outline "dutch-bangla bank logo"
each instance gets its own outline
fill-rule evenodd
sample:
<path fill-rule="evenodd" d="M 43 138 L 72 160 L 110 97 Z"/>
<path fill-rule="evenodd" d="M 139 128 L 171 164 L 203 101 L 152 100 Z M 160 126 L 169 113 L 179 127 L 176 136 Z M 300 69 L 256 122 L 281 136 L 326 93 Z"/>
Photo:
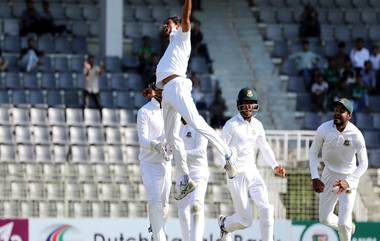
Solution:
<path fill-rule="evenodd" d="M 339 241 L 337 234 L 333 229 L 324 225 L 320 224 L 315 224 L 308 227 L 307 227 L 302 236 L 301 240 L 304 241 Z"/>
<path fill-rule="evenodd" d="M 48 241 L 83 241 L 81 234 L 78 229 L 70 225 L 69 225 L 63 224 L 65 225 L 55 225 L 48 228 L 44 230 L 43 235 L 43 237 L 47 237 L 43 240 Z"/>
<path fill-rule="evenodd" d="M 0 219 L 0 241 L 28 241 L 28 220 L 24 219 L 14 219 L 16 220 L 8 219 Z"/>

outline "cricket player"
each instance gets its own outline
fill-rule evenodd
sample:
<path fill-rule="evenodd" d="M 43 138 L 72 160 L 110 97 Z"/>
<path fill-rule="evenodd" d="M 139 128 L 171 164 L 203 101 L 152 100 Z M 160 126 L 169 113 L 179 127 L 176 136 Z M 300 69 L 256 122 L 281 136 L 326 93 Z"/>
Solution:
<path fill-rule="evenodd" d="M 171 183 L 171 158 L 167 151 L 165 139 L 161 103 L 162 90 L 157 89 L 154 84 L 144 90 L 144 96 L 152 97 L 150 101 L 139 109 L 137 116 L 137 124 L 138 136 L 140 147 L 140 152 L 138 157 L 140 161 L 140 169 L 145 189 L 147 194 L 148 210 L 148 214 L 154 241 L 166 241 L 166 237 L 164 229 L 168 213 L 168 206 Z"/>
<path fill-rule="evenodd" d="M 309 151 L 311 177 L 314 191 L 319 193 L 319 218 L 320 222 L 337 230 L 341 241 L 350 241 L 354 231 L 354 227 L 352 221 L 352 213 L 359 180 L 368 167 L 368 160 L 365 142 L 362 134 L 358 128 L 350 122 L 353 110 L 353 102 L 344 98 L 335 102 L 334 119 L 324 123 L 317 129 L 313 143 Z M 322 149 L 322 160 L 325 165 L 321 179 L 318 172 L 318 154 Z M 339 201 L 339 217 L 333 213 L 337 201 Z"/>
<path fill-rule="evenodd" d="M 205 221 L 204 212 L 204 200 L 206 192 L 208 179 L 209 175 L 207 157 L 207 150 L 208 140 L 203 136 L 188 125 L 185 120 L 181 117 L 182 125 L 180 131 L 180 136 L 183 140 L 188 160 L 190 178 L 198 185 L 193 192 L 177 202 L 178 212 L 181 228 L 183 241 L 202 241 L 203 239 Z"/>
<path fill-rule="evenodd" d="M 164 54 L 157 65 L 156 72 L 157 82 L 156 84 L 158 88 L 163 88 L 163 107 L 164 127 L 167 141 L 171 146 L 172 151 L 176 166 L 176 192 L 175 199 L 180 200 L 195 189 L 196 184 L 189 176 L 189 171 L 186 157 L 186 153 L 182 139 L 179 137 L 180 121 L 181 115 L 189 125 L 208 139 L 218 150 L 225 157 L 225 163 L 224 167 L 231 179 L 235 176 L 235 170 L 231 160 L 232 153 L 229 148 L 209 125 L 205 121 L 199 114 L 191 96 L 192 83 L 190 79 L 186 78 L 186 73 L 191 50 L 190 35 L 190 29 L 191 25 L 190 20 L 192 5 L 192 0 L 185 0 L 183 8 L 182 21 L 175 17 L 171 17 L 166 20 L 163 28 L 164 36 L 169 39 L 169 44 Z"/>
<path fill-rule="evenodd" d="M 218 221 L 221 231 L 221 240 L 231 240 L 230 233 L 234 231 L 247 228 L 251 226 L 253 217 L 252 218 L 251 200 L 254 201 L 256 206 L 259 211 L 260 219 L 261 241 L 273 241 L 273 227 L 274 219 L 273 206 L 269 203 L 267 188 L 255 164 L 257 153 L 259 150 L 265 161 L 273 168 L 275 174 L 284 177 L 285 175 L 285 169 L 277 163 L 273 152 L 266 139 L 265 131 L 261 122 L 254 117 L 254 113 L 258 111 L 258 101 L 256 91 L 250 88 L 244 88 L 239 91 L 237 102 L 237 108 L 240 113 L 229 119 L 223 128 L 222 136 L 227 144 L 236 150 L 236 162 L 237 176 L 233 179 L 229 179 L 227 184 L 231 194 L 235 213 L 230 216 L 219 216 Z"/>

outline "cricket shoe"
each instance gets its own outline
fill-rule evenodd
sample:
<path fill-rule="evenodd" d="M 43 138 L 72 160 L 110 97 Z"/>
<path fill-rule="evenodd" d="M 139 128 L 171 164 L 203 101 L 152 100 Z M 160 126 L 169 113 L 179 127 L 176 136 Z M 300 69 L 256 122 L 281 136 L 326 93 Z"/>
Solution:
<path fill-rule="evenodd" d="M 190 179 L 185 180 L 187 181 L 181 181 L 179 186 L 177 187 L 177 191 L 175 195 L 175 200 L 180 200 L 182 199 L 190 193 L 197 187 L 197 183 Z"/>
<path fill-rule="evenodd" d="M 225 231 L 224 224 L 224 222 L 226 218 L 226 216 L 222 215 L 221 214 L 218 218 L 218 222 L 220 229 L 220 240 L 223 241 L 232 241 L 231 234 L 229 232 Z"/>

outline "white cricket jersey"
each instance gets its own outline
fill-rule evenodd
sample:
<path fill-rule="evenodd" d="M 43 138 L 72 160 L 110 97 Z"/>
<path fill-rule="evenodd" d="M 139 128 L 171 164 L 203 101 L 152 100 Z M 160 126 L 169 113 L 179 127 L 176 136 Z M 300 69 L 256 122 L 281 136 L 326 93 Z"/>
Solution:
<path fill-rule="evenodd" d="M 322 160 L 327 168 L 331 171 L 336 173 L 350 175 L 349 179 L 347 180 L 351 188 L 356 188 L 358 184 L 360 176 L 365 172 L 368 166 L 368 159 L 364 137 L 358 128 L 349 121 L 343 132 L 338 131 L 335 126 L 333 120 L 331 120 L 322 124 L 317 130 L 311 147 L 309 151 L 310 164 L 310 168 L 312 179 L 319 178 L 318 167 L 318 154 L 322 148 Z M 356 164 L 356 160 L 358 160 L 359 165 Z"/>
<path fill-rule="evenodd" d="M 239 113 L 227 121 L 227 122 L 223 128 L 222 135 L 223 139 L 229 147 L 236 150 L 236 159 L 234 159 L 236 167 L 238 172 L 243 172 L 251 170 L 257 166 L 255 164 L 256 160 L 257 152 L 260 151 L 266 163 L 273 168 L 279 165 L 275 159 L 273 151 L 270 146 L 266 139 L 265 132 L 262 123 L 258 120 L 256 118 L 252 117 L 250 122 L 246 121 Z"/>
<path fill-rule="evenodd" d="M 158 163 L 159 162 L 165 162 L 163 155 L 152 149 L 152 143 L 164 142 L 164 128 L 163 115 L 162 110 L 159 103 L 156 99 L 152 98 L 150 102 L 149 102 L 139 109 L 137 116 L 137 126 L 138 136 L 140 148 L 140 152 L 138 158 L 141 161 Z"/>
<path fill-rule="evenodd" d="M 168 46 L 164 54 L 161 58 L 157 66 L 156 71 L 156 75 L 157 79 L 156 86 L 159 88 L 163 88 L 162 84 L 162 80 L 171 75 L 175 74 L 186 78 L 186 73 L 191 51 L 190 32 L 192 31 L 183 32 L 181 28 L 177 30 L 173 30 L 170 36 L 170 41 Z"/>
<path fill-rule="evenodd" d="M 192 171 L 203 173 L 208 173 L 207 149 L 208 141 L 205 137 L 196 131 L 191 127 L 189 125 L 185 125 L 181 124 L 180 135 L 181 139 L 183 140 L 187 156 L 187 160 L 190 172 L 194 172 Z"/>

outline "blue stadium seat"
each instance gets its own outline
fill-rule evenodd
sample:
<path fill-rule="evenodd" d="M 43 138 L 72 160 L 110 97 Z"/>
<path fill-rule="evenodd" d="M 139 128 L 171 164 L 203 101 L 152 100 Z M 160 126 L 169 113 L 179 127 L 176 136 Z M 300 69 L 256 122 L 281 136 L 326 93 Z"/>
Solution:
<path fill-rule="evenodd" d="M 130 92 L 117 92 L 116 101 L 116 103 L 117 107 L 125 109 L 129 109 L 133 107 L 132 101 L 130 96 L 129 93 Z"/>
<path fill-rule="evenodd" d="M 260 21 L 264 23 L 272 24 L 276 23 L 276 11 L 270 8 L 264 8 L 260 10 Z"/>
<path fill-rule="evenodd" d="M 3 51 L 6 52 L 19 53 L 21 48 L 20 45 L 20 38 L 17 36 L 5 36 L 3 42 Z"/>
<path fill-rule="evenodd" d="M 289 40 L 295 41 L 299 39 L 299 26 L 296 24 L 286 24 L 288 25 L 283 25 L 283 34 L 286 39 Z"/>
<path fill-rule="evenodd" d="M 125 25 L 125 31 L 124 33 L 126 37 L 131 38 L 136 38 L 140 39 L 142 36 L 141 28 L 137 22 L 126 22 Z"/>
<path fill-rule="evenodd" d="M 331 41 L 335 40 L 334 34 L 334 30 L 332 26 L 328 25 L 321 25 L 321 39 L 327 41 Z"/>
<path fill-rule="evenodd" d="M 353 8 L 352 2 L 351 1 L 343 0 L 335 0 L 337 6 L 341 8 Z"/>
<path fill-rule="evenodd" d="M 3 28 L 4 34 L 9 35 L 18 36 L 19 34 L 19 25 L 17 20 L 13 19 L 7 19 L 3 20 Z"/>
<path fill-rule="evenodd" d="M 65 91 L 64 96 L 64 102 L 66 107 L 73 108 L 79 108 L 83 107 L 84 103 L 83 102 L 83 97 L 81 92 L 80 91 L 72 90 L 68 90 L 70 91 Z"/>
<path fill-rule="evenodd" d="M 124 21 L 127 22 L 135 21 L 134 12 L 134 10 L 131 5 L 124 7 L 124 11 L 122 12 L 124 12 L 123 17 Z"/>
<path fill-rule="evenodd" d="M 137 69 L 139 65 L 138 62 L 138 61 L 135 55 L 127 55 L 123 57 L 122 62 L 123 69 L 131 70 L 132 69 Z"/>
<path fill-rule="evenodd" d="M 73 71 L 77 73 L 83 73 L 84 65 L 85 58 L 81 55 L 72 55 L 71 58 L 71 71 Z"/>
<path fill-rule="evenodd" d="M 373 125 L 372 116 L 370 115 L 371 114 L 358 112 L 354 114 L 355 118 L 355 122 L 356 122 L 358 127 L 361 129 L 368 130 L 372 130 L 374 128 Z"/>
<path fill-rule="evenodd" d="M 364 130 L 363 135 L 366 141 L 366 144 L 367 148 L 378 148 L 380 145 L 380 143 L 379 132 L 375 131 L 365 131 Z"/>
<path fill-rule="evenodd" d="M 52 71 L 52 67 L 51 58 L 47 56 L 44 56 L 40 58 L 40 59 L 42 63 L 42 64 L 37 66 L 38 71 L 44 72 L 48 72 Z"/>
<path fill-rule="evenodd" d="M 137 109 L 141 108 L 141 107 L 149 101 L 146 97 L 142 96 L 141 93 L 135 93 L 134 98 L 134 108 Z"/>
<path fill-rule="evenodd" d="M 119 72 L 121 71 L 121 67 L 120 58 L 116 56 L 107 56 L 105 59 L 105 65 L 106 71 L 111 72 Z"/>
<path fill-rule="evenodd" d="M 81 9 L 80 5 L 74 4 L 70 5 L 66 5 L 65 11 L 66 17 L 70 19 L 71 20 L 81 20 L 83 19 L 82 12 L 82 7 Z"/>
<path fill-rule="evenodd" d="M 54 58 L 54 71 L 61 72 L 65 72 L 69 71 L 69 67 L 68 60 L 66 56 L 62 56 L 58 57 L 58 56 Z"/>
<path fill-rule="evenodd" d="M 1 19 L 10 18 L 11 16 L 11 9 L 8 3 L 3 2 L 1 3 L 0 4 L 0 17 Z"/>
<path fill-rule="evenodd" d="M 4 59 L 8 62 L 8 65 L 7 70 L 13 72 L 19 71 L 18 58 L 17 56 L 13 55 L 3 55 Z"/>
<path fill-rule="evenodd" d="M 378 23 L 378 19 L 376 10 L 374 9 L 362 9 L 361 12 L 361 18 L 364 24 L 371 25 L 369 24 L 373 25 Z"/>
<path fill-rule="evenodd" d="M 161 5 L 159 6 L 154 6 L 152 9 L 152 15 L 153 19 L 157 22 L 161 22 L 165 19 L 169 17 L 168 10 L 164 7 Z"/>
<path fill-rule="evenodd" d="M 94 37 L 98 37 L 100 32 L 99 25 L 97 22 L 91 22 L 89 26 L 89 32 L 90 36 Z"/>
<path fill-rule="evenodd" d="M 345 21 L 350 24 L 361 24 L 360 11 L 357 10 L 359 9 L 352 9 L 348 10 L 345 10 L 344 17 L 345 15 Z"/>
<path fill-rule="evenodd" d="M 123 91 L 124 90 L 128 90 L 128 82 L 127 77 L 126 79 L 122 73 L 114 73 L 116 74 L 112 74 L 111 79 L 111 88 L 114 90 L 119 90 Z"/>
<path fill-rule="evenodd" d="M 380 39 L 380 33 L 378 25 L 370 25 L 369 28 L 369 38 L 373 41 L 379 41 Z"/>
<path fill-rule="evenodd" d="M 44 95 L 42 91 L 40 90 L 33 90 L 29 92 L 29 94 L 30 104 L 35 107 L 44 107 L 46 104 L 44 100 Z"/>
<path fill-rule="evenodd" d="M 65 13 L 65 8 L 62 7 L 61 3 L 51 3 L 50 5 L 50 9 L 53 17 L 58 20 L 62 20 L 66 18 Z"/>
<path fill-rule="evenodd" d="M 82 37 L 77 37 L 72 40 L 72 50 L 74 53 L 81 54 L 87 54 L 87 46 L 86 39 Z M 82 66 L 83 68 L 83 65 Z"/>
<path fill-rule="evenodd" d="M 47 91 L 47 102 L 48 106 L 53 107 L 63 107 L 63 101 L 62 96 L 60 91 L 52 90 L 51 91 Z"/>
<path fill-rule="evenodd" d="M 90 20 L 98 20 L 96 19 L 100 16 L 99 9 L 94 5 L 95 6 L 87 5 L 83 8 L 83 15 L 85 19 Z"/>
<path fill-rule="evenodd" d="M 380 150 L 369 150 L 369 166 L 372 167 L 376 168 L 380 168 Z"/>
<path fill-rule="evenodd" d="M 135 9 L 135 18 L 139 21 L 152 22 L 153 20 L 150 8 L 148 8 L 145 6 L 136 6 Z"/>
<path fill-rule="evenodd" d="M 38 40 L 37 45 L 39 50 L 44 52 L 47 53 L 54 53 L 55 49 L 54 48 L 54 38 L 50 35 L 44 34 L 46 35 L 41 36 Z"/>
<path fill-rule="evenodd" d="M 270 40 L 276 41 L 283 40 L 282 29 L 281 25 L 268 25 L 266 31 L 266 38 Z"/>
<path fill-rule="evenodd" d="M 71 73 L 72 72 L 64 72 L 60 73 L 58 78 L 57 85 L 58 88 L 67 90 L 68 89 L 74 89 L 76 88 L 73 77 Z"/>
<path fill-rule="evenodd" d="M 301 93 L 302 93 L 306 92 L 305 87 L 305 85 L 302 77 L 298 76 L 293 76 L 289 78 L 288 83 L 288 91 L 292 92 Z"/>
<path fill-rule="evenodd" d="M 85 37 L 89 36 L 89 25 L 87 23 L 83 22 L 74 22 L 72 26 L 72 31 L 75 36 Z"/>
<path fill-rule="evenodd" d="M 328 57 L 330 57 L 334 56 L 337 52 L 338 48 L 337 46 L 337 42 L 335 41 L 326 41 L 323 47 L 323 54 Z"/>
<path fill-rule="evenodd" d="M 372 116 L 373 114 L 372 118 L 373 116 L 373 124 L 374 128 L 377 128 L 375 129 L 380 130 L 380 113 L 373 113 Z"/>
<path fill-rule="evenodd" d="M 12 91 L 12 104 L 19 107 L 28 107 L 28 104 L 29 102 L 25 91 L 21 90 L 14 90 L 16 91 Z"/>
<path fill-rule="evenodd" d="M 3 106 L 5 106 L 11 103 L 10 102 L 9 92 L 4 90 L 0 90 L 0 104 Z"/>
<path fill-rule="evenodd" d="M 22 89 L 22 82 L 20 76 L 18 72 L 10 72 L 6 74 L 5 81 L 5 87 L 8 89 Z"/>
<path fill-rule="evenodd" d="M 343 25 L 340 25 L 335 27 L 335 38 L 339 41 L 348 41 L 352 39 L 350 30 L 347 26 Z"/>
<path fill-rule="evenodd" d="M 380 96 L 370 96 L 369 98 L 370 104 L 371 105 L 369 105 L 372 110 L 373 111 L 380 112 Z"/>
<path fill-rule="evenodd" d="M 53 73 L 42 73 L 41 86 L 42 88 L 47 89 L 55 89 L 56 87 L 56 81 L 55 77 Z"/>
<path fill-rule="evenodd" d="M 288 8 L 281 8 L 277 10 L 277 18 L 280 23 L 284 23 L 289 24 L 294 23 L 294 21 L 292 13 Z"/>
<path fill-rule="evenodd" d="M 65 37 L 56 37 L 54 41 L 54 46 L 55 52 L 60 53 L 71 53 L 71 45 L 67 38 Z"/>
<path fill-rule="evenodd" d="M 297 71 L 294 61 L 286 60 L 281 67 L 280 72 L 281 73 L 292 76 L 297 75 Z"/>
<path fill-rule="evenodd" d="M 141 31 L 143 36 L 148 36 L 152 38 L 153 39 L 158 39 L 160 36 L 160 27 L 155 24 L 156 23 L 149 22 L 145 22 L 141 24 Z"/>
<path fill-rule="evenodd" d="M 136 92 L 141 91 L 145 88 L 144 83 L 140 75 L 135 73 L 128 73 L 127 79 L 128 81 L 128 85 L 131 90 Z"/>
<path fill-rule="evenodd" d="M 24 73 L 23 83 L 24 88 L 29 89 L 38 89 L 40 87 L 39 84 L 37 77 L 35 73 Z"/>
<path fill-rule="evenodd" d="M 111 108 L 115 107 L 113 96 L 113 93 L 111 92 L 100 92 L 100 100 L 102 108 Z"/>

